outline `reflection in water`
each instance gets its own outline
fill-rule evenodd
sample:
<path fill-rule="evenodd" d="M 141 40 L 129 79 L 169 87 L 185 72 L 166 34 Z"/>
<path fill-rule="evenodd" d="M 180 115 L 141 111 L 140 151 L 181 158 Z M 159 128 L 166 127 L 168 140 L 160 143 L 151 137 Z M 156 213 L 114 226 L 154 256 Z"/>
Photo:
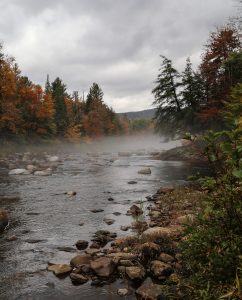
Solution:
<path fill-rule="evenodd" d="M 75 254 L 57 250 L 61 246 L 73 246 L 77 240 L 82 239 L 90 240 L 95 231 L 102 229 L 107 229 L 120 235 L 125 235 L 120 229 L 120 225 L 132 223 L 132 218 L 125 215 L 132 202 L 139 200 L 145 201 L 145 197 L 155 192 L 161 185 L 182 184 L 186 182 L 187 175 L 198 170 L 195 166 L 190 166 L 180 162 L 165 162 L 153 160 L 150 153 L 174 147 L 179 142 L 161 143 L 158 137 L 148 136 L 144 137 L 132 137 L 108 139 L 91 145 L 74 146 L 60 145 L 57 152 L 53 147 L 49 152 L 58 153 L 63 158 L 63 162 L 51 177 L 24 176 L 8 177 L 2 176 L 0 187 L 0 194 L 20 194 L 20 200 L 9 201 L 3 201 L 0 206 L 10 210 L 11 222 L 10 228 L 0 238 L 0 299 L 81 299 L 93 299 L 119 299 L 116 292 L 119 287 L 123 287 L 128 284 L 119 280 L 114 284 L 100 288 L 91 287 L 89 283 L 79 286 L 74 286 L 68 277 L 61 280 L 57 278 L 51 273 L 46 271 L 48 261 L 59 263 L 68 263 Z M 152 175 L 144 175 L 138 174 L 138 170 L 148 165 L 152 171 Z M 102 220 L 106 218 L 115 218 L 115 223 L 109 227 Z M 6 236 L 16 235 L 18 239 L 12 242 L 6 242 Z M 63 193 L 73 190 L 77 192 L 76 197 L 69 197 Z M 105 211 L 95 214 L 89 211 L 93 208 L 99 208 Z M 29 243 L 28 239 L 39 239 L 39 243 Z M 127 184 L 132 180 L 137 181 L 136 185 Z M 135 299 L 135 295 L 130 295 L 126 299 Z M 124 154 L 118 155 L 122 150 L 130 152 Z M 120 212 L 119 216 L 114 216 L 113 212 Z M 108 201 L 109 197 L 115 198 L 113 202 Z M 81 227 L 79 223 L 85 223 Z"/>

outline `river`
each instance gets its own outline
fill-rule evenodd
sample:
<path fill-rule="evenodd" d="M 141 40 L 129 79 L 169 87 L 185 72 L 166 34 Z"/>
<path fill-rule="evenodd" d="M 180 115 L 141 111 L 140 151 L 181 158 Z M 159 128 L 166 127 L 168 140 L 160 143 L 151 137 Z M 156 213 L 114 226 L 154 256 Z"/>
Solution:
<path fill-rule="evenodd" d="M 116 232 L 118 236 L 128 234 L 120 230 L 120 225 L 126 225 L 132 223 L 132 217 L 125 215 L 128 209 L 135 201 L 143 201 L 145 206 L 146 196 L 151 195 L 161 186 L 185 184 L 188 174 L 195 173 L 199 167 L 188 165 L 182 162 L 166 162 L 153 159 L 151 153 L 171 148 L 180 144 L 176 141 L 163 143 L 158 136 L 140 136 L 138 137 L 124 137 L 102 140 L 91 145 L 75 146 L 57 146 L 49 151 L 62 157 L 62 162 L 52 176 L 43 177 L 30 175 L 0 177 L 0 195 L 17 195 L 21 199 L 0 202 L 0 207 L 7 209 L 10 213 L 11 222 L 9 227 L 0 237 L 0 300 L 24 299 L 73 299 L 108 300 L 121 299 L 117 294 L 117 289 L 126 286 L 127 282 L 120 280 L 113 284 L 100 287 L 94 287 L 87 283 L 83 285 L 73 285 L 69 277 L 58 279 L 50 272 L 46 271 L 47 262 L 67 263 L 76 254 L 57 250 L 62 246 L 72 247 L 78 239 L 89 240 L 98 229 L 107 229 L 112 232 Z M 152 175 L 144 175 L 138 174 L 138 170 L 145 167 L 151 167 Z M 105 217 L 115 219 L 115 224 L 107 225 L 102 221 Z M 7 236 L 17 235 L 17 240 L 10 242 L 6 240 Z M 66 191 L 74 191 L 78 194 L 72 197 L 65 195 Z M 105 211 L 98 213 L 91 213 L 92 208 L 99 208 Z M 38 243 L 28 243 L 28 239 L 40 239 Z M 121 156 L 117 153 L 123 151 L 130 152 L 125 156 Z M 125 299 L 135 299 L 134 293 Z M 132 180 L 138 183 L 133 185 L 127 183 Z M 119 216 L 112 215 L 115 212 L 120 212 Z M 107 201 L 111 196 L 115 201 Z M 80 223 L 85 223 L 81 227 Z"/>

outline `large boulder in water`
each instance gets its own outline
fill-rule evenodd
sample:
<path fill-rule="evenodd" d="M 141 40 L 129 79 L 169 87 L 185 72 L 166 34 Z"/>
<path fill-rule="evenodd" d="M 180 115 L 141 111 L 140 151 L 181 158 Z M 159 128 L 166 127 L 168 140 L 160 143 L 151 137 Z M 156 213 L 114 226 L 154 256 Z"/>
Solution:
<path fill-rule="evenodd" d="M 9 223 L 9 219 L 7 211 L 6 211 L 2 209 L 0 209 L 0 232 L 4 231 L 4 230 L 8 224 Z"/>

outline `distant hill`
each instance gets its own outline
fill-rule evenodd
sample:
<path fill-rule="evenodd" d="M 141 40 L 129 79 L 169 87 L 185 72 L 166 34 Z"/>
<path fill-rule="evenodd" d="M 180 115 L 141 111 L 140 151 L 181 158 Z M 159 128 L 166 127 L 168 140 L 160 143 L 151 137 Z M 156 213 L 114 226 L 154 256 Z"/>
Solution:
<path fill-rule="evenodd" d="M 125 116 L 129 119 L 133 120 L 136 119 L 152 119 L 154 117 L 156 109 L 149 109 L 145 110 L 132 112 L 118 113 L 118 115 Z"/>

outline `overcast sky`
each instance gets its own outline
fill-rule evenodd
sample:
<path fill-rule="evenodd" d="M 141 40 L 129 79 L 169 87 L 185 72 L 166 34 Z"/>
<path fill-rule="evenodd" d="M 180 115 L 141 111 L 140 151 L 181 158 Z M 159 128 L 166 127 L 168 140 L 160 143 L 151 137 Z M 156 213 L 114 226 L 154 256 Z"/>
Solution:
<path fill-rule="evenodd" d="M 44 85 L 48 73 L 52 82 L 58 75 L 67 85 L 69 91 L 87 92 L 93 82 L 99 83 L 104 92 L 104 100 L 118 112 L 132 111 L 150 108 L 153 100 L 151 93 L 160 63 L 160 53 L 172 59 L 178 70 L 182 69 L 187 56 L 190 56 L 194 65 L 198 64 L 203 46 L 212 30 L 228 21 L 228 18 L 236 13 L 236 3 L 232 0 L 35 0 L 0 0 L 0 40 L 4 45 L 5 52 L 15 57 L 24 75 L 28 76 L 32 81 Z"/>

